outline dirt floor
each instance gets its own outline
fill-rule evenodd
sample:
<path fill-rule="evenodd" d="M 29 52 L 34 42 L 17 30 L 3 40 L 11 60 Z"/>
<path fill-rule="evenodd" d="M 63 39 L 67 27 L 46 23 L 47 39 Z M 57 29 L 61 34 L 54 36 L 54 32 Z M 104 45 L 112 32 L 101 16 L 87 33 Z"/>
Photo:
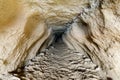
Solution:
<path fill-rule="evenodd" d="M 70 49 L 60 40 L 55 43 L 47 49 L 44 50 L 46 51 L 41 52 L 35 57 L 27 62 L 27 64 L 23 67 L 22 71 L 18 69 L 18 73 L 16 74 L 17 73 L 13 74 L 19 77 L 23 80 L 105 80 L 100 76 L 101 74 L 101 69 L 95 64 L 91 61 L 87 55 L 74 50 Z"/>

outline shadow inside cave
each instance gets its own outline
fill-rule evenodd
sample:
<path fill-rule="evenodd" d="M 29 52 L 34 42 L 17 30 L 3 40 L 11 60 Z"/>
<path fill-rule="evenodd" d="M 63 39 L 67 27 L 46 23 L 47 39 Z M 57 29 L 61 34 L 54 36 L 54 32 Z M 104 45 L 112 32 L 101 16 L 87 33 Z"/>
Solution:
<path fill-rule="evenodd" d="M 31 59 L 26 63 L 24 65 L 22 68 L 18 68 L 15 72 L 12 72 L 13 75 L 20 78 L 22 80 L 104 80 L 103 77 L 100 76 L 101 70 L 100 72 L 100 67 L 97 66 L 99 65 L 94 64 L 88 56 L 83 53 L 77 51 L 72 49 L 69 49 L 65 43 L 63 41 L 62 36 L 66 33 L 67 29 L 66 27 L 62 27 L 62 28 L 53 29 L 52 34 L 53 37 L 54 35 L 54 39 L 52 41 L 51 46 L 50 44 L 48 49 L 43 52 L 39 52 L 39 54 L 35 56 L 35 57 Z M 109 77 L 108 79 L 110 79 Z"/>

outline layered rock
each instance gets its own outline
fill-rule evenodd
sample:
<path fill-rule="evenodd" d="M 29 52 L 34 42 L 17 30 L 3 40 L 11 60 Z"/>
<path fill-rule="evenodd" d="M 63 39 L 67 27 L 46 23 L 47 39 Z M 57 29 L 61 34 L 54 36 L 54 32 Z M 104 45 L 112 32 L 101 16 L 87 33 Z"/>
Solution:
<path fill-rule="evenodd" d="M 94 2 L 91 2 L 88 7 L 84 8 L 83 10 L 78 17 L 78 19 L 76 19 L 75 23 L 72 24 L 71 27 L 64 38 L 64 40 L 68 45 L 71 48 L 75 48 L 75 49 L 84 53 L 87 53 L 95 63 L 99 64 L 103 69 L 108 77 L 109 80 L 110 78 L 110 77 L 114 80 L 119 80 L 120 78 L 120 69 L 119 71 L 120 64 L 119 66 L 120 60 L 119 62 L 120 54 L 119 55 L 120 48 L 119 50 L 120 46 L 119 38 L 120 28 L 119 30 L 120 26 L 119 9 L 119 4 L 120 2 L 117 0 L 116 1 L 106 0 L 101 1 L 99 0 L 90 0 Z"/>
<path fill-rule="evenodd" d="M 120 6 L 119 8 L 120 1 L 118 0 L 68 0 L 21 0 L 1 0 L 0 3 L 0 67 L 0 72 L 3 73 L 10 72 L 16 69 L 17 67 L 22 65 L 24 61 L 25 61 L 34 57 L 39 49 L 42 49 L 49 45 L 49 41 L 53 39 L 51 34 L 51 30 L 60 27 L 66 26 L 66 23 L 71 22 L 72 20 L 72 22 L 67 30 L 67 31 L 63 38 L 64 42 L 71 48 L 73 48 L 79 51 L 79 52 L 88 54 L 93 61 L 97 64 L 101 66 L 101 67 L 105 72 L 107 76 L 112 78 L 116 80 L 120 79 L 119 75 L 120 73 L 119 66 L 120 68 L 119 62 L 120 64 L 119 57 L 120 57 L 119 52 L 120 44 L 119 39 L 120 31 L 119 27 L 120 23 L 119 19 L 120 11 Z M 44 44 L 47 40 L 48 43 L 44 45 Z"/>
<path fill-rule="evenodd" d="M 92 62 L 86 54 L 82 53 L 72 49 L 70 49 L 65 45 L 61 39 L 58 40 L 58 41 L 53 44 L 47 49 L 43 52 L 41 52 L 36 56 L 32 59 L 28 61 L 26 65 L 21 69 L 17 69 L 17 71 L 12 74 L 22 79 L 23 80 L 55 80 L 105 80 L 106 76 L 104 74 L 104 77 L 101 68 Z"/>
<path fill-rule="evenodd" d="M 6 72 L 11 71 L 17 68 L 17 66 L 23 64 L 23 60 L 24 62 L 26 58 L 30 58 L 34 56 L 44 41 L 45 40 L 46 40 L 50 33 L 51 32 L 47 29 L 47 25 L 46 25 L 43 17 L 41 14 L 39 9 L 33 5 L 34 2 L 28 2 L 24 0 L 25 1 L 15 0 L 17 1 L 11 0 L 1 0 L 0 3 L 0 38 L 0 72 Z M 31 3 L 33 4 L 30 4 Z"/>
<path fill-rule="evenodd" d="M 78 13 L 79 13 L 80 4 L 82 4 L 83 3 L 79 3 L 79 0 L 75 0 L 75 1 L 70 0 L 69 2 L 66 0 L 67 1 L 61 0 L 49 0 L 45 1 L 41 0 L 15 0 L 17 1 L 11 0 L 1 0 L 0 3 L 0 67 L 0 72 L 3 73 L 9 72 L 14 70 L 19 66 L 17 65 L 22 65 L 25 60 L 28 59 L 29 59 L 35 56 L 38 50 L 46 40 L 50 34 L 51 30 L 51 26 L 58 26 L 62 25 L 67 22 L 71 19 Z"/>

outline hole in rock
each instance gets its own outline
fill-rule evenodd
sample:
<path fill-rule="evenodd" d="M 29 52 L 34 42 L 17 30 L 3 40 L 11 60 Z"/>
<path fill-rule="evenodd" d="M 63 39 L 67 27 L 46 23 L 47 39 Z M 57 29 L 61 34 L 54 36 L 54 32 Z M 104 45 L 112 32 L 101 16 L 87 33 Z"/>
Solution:
<path fill-rule="evenodd" d="M 53 44 L 58 42 L 61 41 L 62 41 L 62 35 L 64 35 L 65 31 L 66 33 L 67 27 L 62 27 L 58 29 L 53 29 L 53 36 L 55 36 L 54 41 L 53 39 Z"/>
<path fill-rule="evenodd" d="M 63 41 L 62 35 L 63 36 L 65 34 L 69 27 L 63 26 L 59 27 L 57 26 L 53 28 L 52 31 L 50 38 L 45 41 L 46 42 L 42 44 L 44 45 L 51 40 L 52 42 L 51 43 L 45 51 L 41 52 L 40 52 L 33 58 L 28 61 L 27 64 L 23 65 L 25 66 L 21 68 L 16 70 L 17 71 L 10 73 L 13 74 L 13 75 L 18 77 L 22 80 L 72 80 L 80 80 L 93 79 L 95 80 L 97 76 L 97 78 L 98 80 L 102 80 L 102 78 L 99 74 L 100 71 L 96 68 L 100 68 L 95 64 L 91 62 L 93 61 L 85 54 L 81 52 L 68 48 L 68 47 Z M 106 78 L 110 80 L 112 79 L 110 78 Z M 51 37 L 53 37 L 52 41 L 51 38 Z M 97 73 L 94 73 L 95 72 Z"/>

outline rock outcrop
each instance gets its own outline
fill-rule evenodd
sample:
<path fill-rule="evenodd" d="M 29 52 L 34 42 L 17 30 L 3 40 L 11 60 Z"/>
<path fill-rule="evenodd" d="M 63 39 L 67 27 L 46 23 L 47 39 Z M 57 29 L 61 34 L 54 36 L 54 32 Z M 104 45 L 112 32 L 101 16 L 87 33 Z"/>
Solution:
<path fill-rule="evenodd" d="M 46 25 L 44 20 L 45 20 L 41 14 L 40 10 L 35 7 L 34 2 L 25 0 L 19 1 L 21 0 L 1 0 L 0 3 L 0 67 L 1 65 L 0 70 L 1 73 L 5 72 L 4 73 L 15 70 L 18 66 L 18 65 L 22 65 L 23 61 L 28 58 L 32 58 L 32 56 L 36 56 L 35 55 L 42 44 L 47 38 L 50 34 L 50 30 L 48 30 L 47 25 Z"/>
<path fill-rule="evenodd" d="M 104 74 L 104 77 L 101 69 L 98 65 L 94 64 L 91 60 L 86 54 L 79 52 L 75 51 L 77 50 L 70 49 L 64 44 L 62 40 L 59 40 L 56 42 L 51 46 L 43 52 L 41 52 L 36 56 L 32 59 L 29 60 L 26 65 L 24 65 L 23 69 L 17 69 L 17 71 L 12 74 L 22 79 L 23 80 L 55 80 L 105 80 L 106 76 Z"/>
<path fill-rule="evenodd" d="M 119 62 L 120 54 L 119 55 L 120 48 L 120 43 L 119 39 L 120 31 L 120 17 L 119 19 L 120 11 L 120 1 L 118 0 L 1 0 L 0 3 L 0 73 L 7 73 L 15 70 L 19 66 L 23 65 L 25 61 L 29 60 L 35 56 L 38 50 L 42 50 L 48 46 L 54 39 L 53 35 L 52 30 L 56 30 L 60 28 L 67 27 L 65 34 L 63 34 L 63 38 L 64 42 L 68 45 L 69 48 L 74 49 L 75 49 L 80 52 L 86 54 L 88 54 L 92 61 L 101 67 L 105 73 L 108 78 L 108 79 L 119 80 L 120 78 L 120 69 L 119 71 L 120 64 L 119 66 L 120 60 Z"/>
<path fill-rule="evenodd" d="M 20 65 L 27 59 L 29 59 L 35 56 L 38 50 L 38 49 L 42 47 L 42 45 L 50 35 L 51 31 L 51 26 L 57 26 L 64 25 L 64 23 L 66 23 L 71 19 L 78 13 L 79 13 L 79 8 L 81 3 L 79 3 L 79 0 L 72 1 L 72 0 L 69 2 L 66 0 L 46 0 L 48 1 L 42 0 L 15 0 L 17 1 L 11 0 L 1 0 L 0 3 L 0 67 L 0 72 L 3 73 L 9 72 L 14 70 Z"/>
<path fill-rule="evenodd" d="M 119 9 L 120 3 L 118 0 L 112 1 L 114 0 L 90 0 L 92 1 L 87 8 L 84 8 L 83 10 L 75 21 L 76 22 L 72 24 L 70 29 L 66 34 L 64 38 L 64 40 L 68 45 L 71 48 L 75 48 L 75 49 L 80 51 L 84 53 L 87 53 L 94 62 L 102 67 L 102 68 L 106 73 L 107 76 L 112 78 L 114 80 L 119 80 L 120 78 L 120 69 L 119 71 L 120 64 L 119 66 L 120 60 L 119 62 L 120 54 L 119 55 L 120 48 L 119 38 L 120 28 L 119 30 L 120 26 Z"/>

